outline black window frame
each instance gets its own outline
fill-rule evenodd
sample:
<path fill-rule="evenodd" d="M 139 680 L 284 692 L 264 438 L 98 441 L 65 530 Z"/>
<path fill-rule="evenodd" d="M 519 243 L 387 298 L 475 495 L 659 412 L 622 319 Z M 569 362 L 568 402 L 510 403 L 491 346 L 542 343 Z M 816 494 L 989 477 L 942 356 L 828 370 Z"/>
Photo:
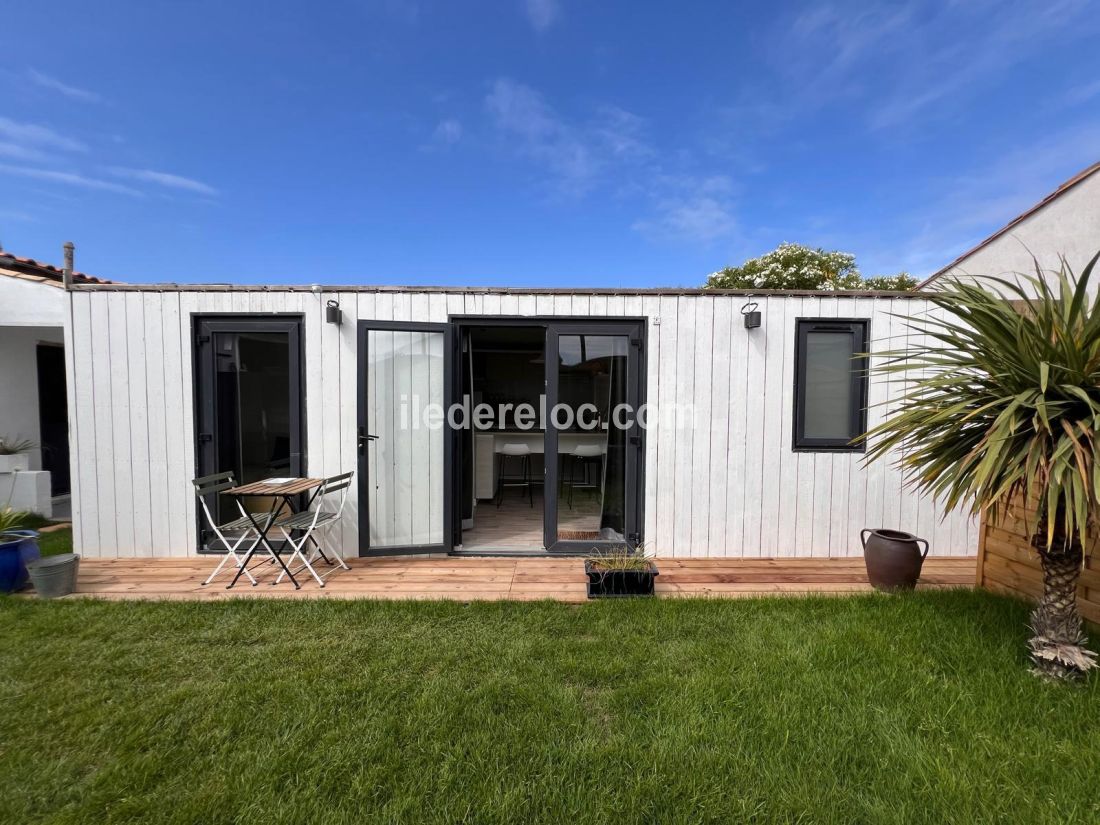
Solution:
<path fill-rule="evenodd" d="M 795 334 L 794 407 L 792 441 L 792 450 L 796 452 L 831 452 L 862 453 L 866 451 L 866 441 L 861 437 L 866 433 L 869 383 L 869 342 L 870 318 L 797 318 Z M 805 400 L 808 335 L 812 332 L 847 332 L 855 337 L 853 365 L 851 372 L 852 391 L 849 412 L 850 431 L 855 433 L 850 439 L 805 438 Z"/>

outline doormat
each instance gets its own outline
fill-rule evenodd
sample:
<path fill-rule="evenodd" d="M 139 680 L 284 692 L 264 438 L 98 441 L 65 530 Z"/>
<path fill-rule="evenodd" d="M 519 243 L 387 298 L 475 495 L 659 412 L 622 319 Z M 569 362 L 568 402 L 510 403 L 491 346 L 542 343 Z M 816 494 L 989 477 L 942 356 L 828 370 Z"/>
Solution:
<path fill-rule="evenodd" d="M 602 537 L 600 531 L 581 531 L 559 530 L 558 537 L 561 540 L 598 540 Z"/>

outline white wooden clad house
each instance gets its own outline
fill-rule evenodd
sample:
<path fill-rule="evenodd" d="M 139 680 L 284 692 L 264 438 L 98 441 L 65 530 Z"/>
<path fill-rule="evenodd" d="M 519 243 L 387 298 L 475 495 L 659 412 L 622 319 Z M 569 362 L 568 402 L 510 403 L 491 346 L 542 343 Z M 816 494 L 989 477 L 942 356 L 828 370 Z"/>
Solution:
<path fill-rule="evenodd" d="M 963 514 L 944 515 L 937 503 L 904 489 L 900 473 L 885 461 L 863 466 L 863 452 L 795 447 L 799 318 L 866 323 L 872 351 L 900 345 L 908 335 L 904 318 L 935 310 L 920 293 L 747 293 L 691 290 L 547 290 L 119 285 L 72 288 L 67 320 L 74 538 L 78 552 L 91 556 L 188 556 L 202 544 L 191 478 L 225 468 L 203 452 L 227 425 L 204 423 L 202 393 L 222 392 L 221 360 L 234 360 L 239 429 L 283 427 L 282 414 L 265 409 L 262 394 L 286 379 L 240 365 L 287 351 L 282 332 L 256 327 L 249 340 L 224 338 L 234 323 L 262 320 L 298 323 L 300 361 L 301 443 L 275 436 L 277 459 L 289 450 L 296 466 L 269 474 L 325 476 L 355 469 L 358 475 L 338 532 L 346 556 L 424 551 L 537 552 L 563 536 L 562 551 L 623 534 L 661 556 L 814 557 L 858 555 L 860 528 L 891 527 L 926 537 L 936 555 L 971 555 L 976 549 L 977 526 Z M 480 438 L 443 435 L 400 437 L 395 433 L 396 393 L 403 374 L 434 400 L 456 400 L 462 387 L 489 398 L 544 381 L 560 395 L 597 386 L 600 399 L 636 392 L 643 402 L 664 409 L 675 403 L 695 407 L 694 427 L 662 419 L 645 430 L 632 460 L 632 435 L 584 455 L 585 433 L 556 435 L 556 442 L 516 434 L 504 419 Z M 501 458 L 501 444 L 532 443 L 535 490 L 500 488 L 500 482 L 525 483 Z M 867 381 L 867 425 L 880 421 L 898 391 L 874 374 Z M 741 311 L 750 300 L 758 304 L 760 327 L 747 330 Z M 493 496 L 473 494 L 474 476 L 487 472 Z M 543 458 L 576 452 L 581 471 Z M 525 349 L 544 334 L 555 339 L 529 358 Z M 635 327 L 599 327 L 599 323 L 634 318 Z M 326 308 L 337 303 L 342 323 L 328 323 Z M 212 341 L 226 349 L 207 358 L 201 349 Z M 208 408 L 223 415 L 224 398 Z M 496 381 L 507 363 L 514 374 Z"/>

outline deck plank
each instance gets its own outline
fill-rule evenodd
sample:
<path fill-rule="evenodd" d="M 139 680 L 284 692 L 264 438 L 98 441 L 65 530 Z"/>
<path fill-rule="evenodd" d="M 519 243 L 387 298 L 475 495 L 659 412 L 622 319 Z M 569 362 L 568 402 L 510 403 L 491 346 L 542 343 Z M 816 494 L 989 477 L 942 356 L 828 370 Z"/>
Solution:
<path fill-rule="evenodd" d="M 547 599 L 573 603 L 586 601 L 583 561 L 577 558 L 515 558 L 381 557 L 349 560 L 350 570 L 333 572 L 323 589 L 303 574 L 301 589 L 296 591 L 286 582 L 272 586 L 277 569 L 266 564 L 252 570 L 261 583 L 254 587 L 243 581 L 229 591 L 225 573 L 208 587 L 200 585 L 218 560 L 210 557 L 162 558 L 86 558 L 81 561 L 77 593 L 69 598 L 146 599 L 213 601 L 234 598 L 270 598 L 504 600 L 521 601 Z M 660 575 L 655 586 L 659 597 L 739 598 L 764 595 L 846 594 L 871 591 L 861 558 L 738 558 L 657 558 Z M 928 558 L 920 587 L 926 589 L 973 586 L 976 558 Z"/>

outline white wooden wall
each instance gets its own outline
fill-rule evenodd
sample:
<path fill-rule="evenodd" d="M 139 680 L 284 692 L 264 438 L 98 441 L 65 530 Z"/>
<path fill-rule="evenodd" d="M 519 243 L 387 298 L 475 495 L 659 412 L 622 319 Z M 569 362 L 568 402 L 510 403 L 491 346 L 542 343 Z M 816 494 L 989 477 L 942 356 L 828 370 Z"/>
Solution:
<path fill-rule="evenodd" d="M 445 321 L 449 315 L 643 316 L 648 319 L 648 403 L 695 403 L 697 427 L 677 429 L 671 421 L 649 430 L 646 454 L 645 535 L 648 546 L 662 556 L 858 556 L 860 527 L 892 527 L 928 537 L 935 555 L 969 555 L 976 552 L 977 526 L 962 514 L 943 515 L 936 503 L 903 489 L 900 473 L 883 461 L 863 468 L 861 454 L 791 452 L 795 319 L 818 317 L 869 318 L 874 350 L 900 346 L 907 338 L 902 316 L 931 310 L 923 298 L 771 297 L 759 299 L 763 327 L 746 331 L 741 320 L 742 297 L 702 295 L 586 295 L 411 292 L 116 291 L 104 289 L 71 292 L 69 367 L 74 533 L 78 551 L 91 556 L 185 556 L 194 551 L 195 503 L 189 479 L 195 476 L 191 316 L 198 313 L 303 313 L 305 320 L 307 472 L 323 476 L 356 468 L 356 319 Z M 885 379 L 871 380 L 869 423 L 874 426 L 890 408 Z M 352 495 L 341 529 L 346 555 L 355 556 L 358 544 L 358 512 Z M 345 314 L 342 326 L 324 323 L 325 302 L 336 298 Z"/>

